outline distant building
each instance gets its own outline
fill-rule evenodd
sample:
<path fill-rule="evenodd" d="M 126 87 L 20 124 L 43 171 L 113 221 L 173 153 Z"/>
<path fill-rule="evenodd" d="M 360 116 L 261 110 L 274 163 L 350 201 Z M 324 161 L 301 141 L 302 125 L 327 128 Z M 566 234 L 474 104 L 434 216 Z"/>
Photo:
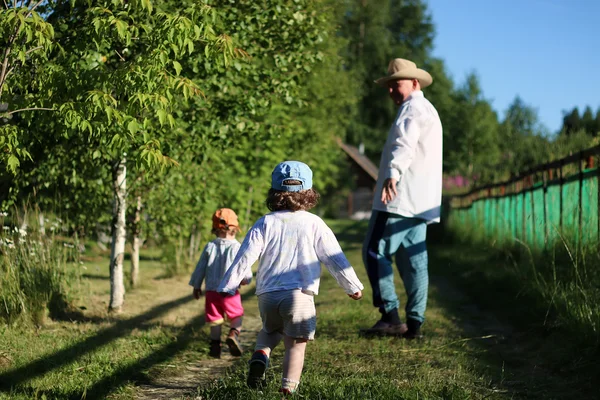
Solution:
<path fill-rule="evenodd" d="M 344 217 L 358 220 L 370 218 L 372 205 L 373 196 L 378 174 L 378 167 L 368 158 L 363 154 L 363 145 L 358 148 L 344 143 L 338 138 L 338 145 L 346 154 L 350 160 L 351 168 L 351 173 L 354 178 L 353 181 L 352 190 L 348 196 L 345 209 L 339 210 L 340 217 Z"/>

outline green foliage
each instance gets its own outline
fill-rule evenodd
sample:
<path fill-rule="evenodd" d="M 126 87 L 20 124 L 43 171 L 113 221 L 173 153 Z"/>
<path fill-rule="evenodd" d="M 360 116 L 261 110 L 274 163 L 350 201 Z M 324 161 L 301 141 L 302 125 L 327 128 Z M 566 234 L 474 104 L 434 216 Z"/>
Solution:
<path fill-rule="evenodd" d="M 582 115 L 579 114 L 579 110 L 577 107 L 573 108 L 570 112 L 566 111 L 564 112 L 563 123 L 560 133 L 562 135 L 570 136 L 579 132 L 582 131 L 586 132 L 589 136 L 594 137 L 598 136 L 600 133 L 600 108 L 596 111 L 595 118 L 590 106 L 587 105 Z"/>
<path fill-rule="evenodd" d="M 479 84 L 477 76 L 472 74 L 467 79 L 464 85 L 454 94 L 454 104 L 455 110 L 450 123 L 450 129 L 446 129 L 446 137 L 453 137 L 446 145 L 448 157 L 446 163 L 454 168 L 454 172 L 470 177 L 475 177 L 479 181 L 487 181 L 493 178 L 493 171 L 500 161 L 500 139 L 498 133 L 498 123 L 496 114 L 492 109 L 490 103 L 484 99 Z"/>
<path fill-rule="evenodd" d="M 21 161 L 30 158 L 30 154 L 20 140 L 26 131 L 18 127 L 13 121 L 19 113 L 35 109 L 49 110 L 52 106 L 48 101 L 48 78 L 44 75 L 45 65 L 49 54 L 53 47 L 54 30 L 52 25 L 46 22 L 35 9 L 39 3 L 35 6 L 23 7 L 23 2 L 19 8 L 15 2 L 15 7 L 0 7 L 0 48 L 2 52 L 0 56 L 0 163 L 5 165 L 6 169 L 14 173 L 18 170 Z M 31 77 L 38 74 L 39 78 L 32 82 Z"/>
<path fill-rule="evenodd" d="M 430 60 L 430 53 L 433 47 L 434 29 L 430 14 L 425 3 L 420 0 L 405 1 L 391 0 L 372 2 L 353 0 L 346 2 L 346 11 L 338 13 L 340 20 L 340 34 L 348 40 L 347 48 L 343 55 L 346 67 L 352 74 L 351 78 L 359 85 L 358 92 L 360 96 L 359 114 L 348 133 L 347 142 L 357 145 L 364 141 L 366 154 L 373 160 L 378 160 L 386 136 L 397 110 L 389 98 L 386 90 L 374 84 L 374 80 L 384 75 L 389 61 L 397 57 L 411 59 L 421 66 Z M 434 73 L 434 82 L 439 77 Z M 442 72 L 438 67 L 434 72 Z"/>
<path fill-rule="evenodd" d="M 182 70 L 195 76 L 205 97 L 192 99 L 182 104 L 176 115 L 180 131 L 178 141 L 167 144 L 169 155 L 178 161 L 179 167 L 154 176 L 145 176 L 144 209 L 150 217 L 145 230 L 172 242 L 169 246 L 181 253 L 191 234 L 200 234 L 203 242 L 210 239 L 210 216 L 217 207 L 231 207 L 238 213 L 243 228 L 249 228 L 257 216 L 265 212 L 264 201 L 269 186 L 271 169 L 283 159 L 300 159 L 313 167 L 316 188 L 323 192 L 332 191 L 341 184 L 334 176 L 342 156 L 334 141 L 334 136 L 343 136 L 351 120 L 346 117 L 353 113 L 356 97 L 337 51 L 345 43 L 334 35 L 333 14 L 326 12 L 337 3 L 302 1 L 291 4 L 284 2 L 238 2 L 234 5 L 224 1 L 216 1 L 211 4 L 216 10 L 215 26 L 220 30 L 226 30 L 235 46 L 235 53 L 242 56 L 229 66 L 206 62 L 198 63 L 194 60 L 182 60 Z M 177 204 L 177 208 L 166 208 L 164 204 Z"/>
<path fill-rule="evenodd" d="M 531 107 L 525 104 L 521 98 L 517 96 L 509 106 L 505 113 L 505 117 L 499 127 L 500 147 L 502 154 L 502 161 L 506 163 L 501 169 L 504 174 L 503 178 L 508 178 L 508 175 L 516 175 L 541 163 L 549 161 L 551 157 L 549 154 L 551 146 L 548 139 L 548 135 L 539 122 L 537 111 Z"/>

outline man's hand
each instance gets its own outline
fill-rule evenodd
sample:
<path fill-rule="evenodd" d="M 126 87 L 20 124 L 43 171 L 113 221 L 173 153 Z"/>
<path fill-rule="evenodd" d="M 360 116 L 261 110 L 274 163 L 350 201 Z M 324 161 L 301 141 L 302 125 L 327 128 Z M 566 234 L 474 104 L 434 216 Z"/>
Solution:
<path fill-rule="evenodd" d="M 397 195 L 397 190 L 396 188 L 397 180 L 392 178 L 387 178 L 384 182 L 381 195 L 381 201 L 385 204 L 387 204 L 393 200 Z"/>
<path fill-rule="evenodd" d="M 363 292 L 359 291 L 353 294 L 349 294 L 348 296 L 355 300 L 358 300 L 362 298 L 362 293 Z"/>
<path fill-rule="evenodd" d="M 193 292 L 193 297 L 197 300 L 202 296 L 202 292 L 201 289 L 194 289 Z"/>

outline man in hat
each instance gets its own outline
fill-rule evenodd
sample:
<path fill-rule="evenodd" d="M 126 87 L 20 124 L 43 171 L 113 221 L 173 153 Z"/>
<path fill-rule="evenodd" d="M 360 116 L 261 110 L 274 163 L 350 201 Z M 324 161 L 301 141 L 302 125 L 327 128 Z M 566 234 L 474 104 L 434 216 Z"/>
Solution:
<path fill-rule="evenodd" d="M 427 224 L 440 221 L 442 178 L 442 125 L 436 110 L 421 91 L 432 83 L 432 76 L 427 72 L 418 68 L 414 62 L 398 58 L 389 63 L 387 76 L 377 79 L 376 84 L 387 87 L 390 97 L 399 108 L 396 118 L 392 125 L 382 152 L 370 223 L 363 247 L 363 258 L 373 292 L 373 304 L 381 312 L 381 319 L 371 328 L 361 330 L 365 334 L 390 335 L 413 339 L 421 336 L 420 328 L 425 319 L 428 288 L 427 252 L 425 243 Z M 395 289 L 392 262 L 394 257 L 408 297 L 405 307 L 407 323 L 402 323 L 398 313 L 400 303 Z"/>

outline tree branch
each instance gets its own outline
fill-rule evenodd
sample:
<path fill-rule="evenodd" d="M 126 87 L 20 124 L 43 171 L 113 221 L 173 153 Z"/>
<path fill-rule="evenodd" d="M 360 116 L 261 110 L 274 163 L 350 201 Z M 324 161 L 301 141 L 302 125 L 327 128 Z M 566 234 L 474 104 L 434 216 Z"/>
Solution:
<path fill-rule="evenodd" d="M 12 39 L 4 52 L 4 58 L 0 72 L 0 98 L 1 98 L 4 85 L 7 76 L 8 64 L 9 59 L 8 59 L 12 43 Z"/>
<path fill-rule="evenodd" d="M 7 0 L 3 0 L 4 5 L 7 10 L 9 7 L 6 1 Z"/>
<path fill-rule="evenodd" d="M 16 29 L 14 34 L 10 38 L 4 53 L 4 58 L 1 71 L 0 72 L 0 98 L 1 98 L 4 85 L 8 75 L 12 69 L 12 67 L 7 73 L 8 65 L 8 57 L 10 53 L 14 40 L 16 39 L 21 28 L 21 24 L 19 24 Z M 31 9 L 25 18 L 29 18 L 33 12 L 44 0 L 39 0 Z M 15 10 L 17 6 L 17 0 L 13 0 L 13 3 Z M 37 48 L 30 50 L 32 51 L 37 50 Z"/>
<path fill-rule="evenodd" d="M 26 55 L 30 53 L 39 49 L 41 49 L 44 47 L 42 46 L 38 46 L 36 47 L 26 51 L 25 53 Z"/>
<path fill-rule="evenodd" d="M 33 11 L 45 0 L 41 0 L 37 2 L 31 9 L 27 15 L 26 19 L 27 18 L 28 18 L 32 15 Z"/>
<path fill-rule="evenodd" d="M 120 53 L 116 50 L 114 50 L 117 55 L 118 55 L 121 60 L 122 61 L 126 61 Z"/>
<path fill-rule="evenodd" d="M 6 113 L 2 114 L 5 116 L 3 117 L 6 117 L 19 112 L 37 110 L 42 110 L 53 111 L 56 109 L 52 108 L 45 108 L 39 107 L 41 108 L 35 107 L 31 107 L 33 108 L 25 108 L 16 110 Z"/>

